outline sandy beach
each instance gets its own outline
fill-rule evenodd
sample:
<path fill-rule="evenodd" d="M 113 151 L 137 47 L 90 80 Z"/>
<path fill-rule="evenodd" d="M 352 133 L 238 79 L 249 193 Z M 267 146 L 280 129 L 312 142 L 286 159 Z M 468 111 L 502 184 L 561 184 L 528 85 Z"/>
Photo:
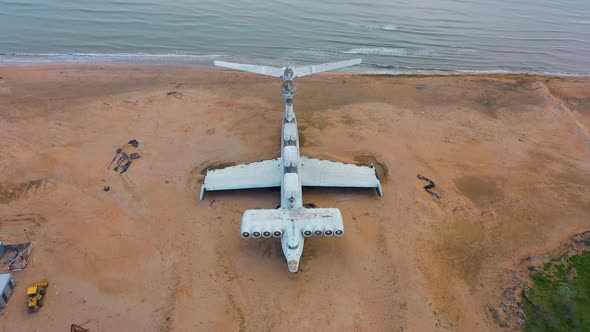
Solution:
<path fill-rule="evenodd" d="M 385 197 L 379 198 L 373 190 L 337 189 L 304 189 L 304 202 L 341 209 L 347 234 L 343 237 L 306 240 L 299 273 L 289 274 L 277 239 L 242 240 L 238 229 L 244 209 L 277 207 L 279 190 L 256 190 L 208 193 L 204 201 L 197 199 L 205 168 L 278 157 L 282 106 L 280 80 L 249 74 L 198 66 L 122 64 L 0 66 L 0 241 L 11 243 L 27 240 L 22 230 L 26 229 L 35 247 L 27 270 L 13 274 L 20 284 L 0 316 L 0 331 L 68 331 L 71 323 L 99 331 L 502 331 L 491 312 L 500 305 L 504 288 L 512 286 L 512 274 L 528 256 L 543 255 L 556 249 L 575 233 L 590 230 L 590 78 L 566 78 L 519 75 L 487 76 L 394 77 L 330 73 L 298 79 L 295 109 L 300 127 L 303 155 L 379 167 Z M 141 156 L 121 175 L 108 166 L 117 148 L 136 138 Z M 43 278 L 51 282 L 44 307 L 35 314 L 26 312 L 26 286 Z M 424 191 L 418 172 L 435 181 L 439 201 Z"/>

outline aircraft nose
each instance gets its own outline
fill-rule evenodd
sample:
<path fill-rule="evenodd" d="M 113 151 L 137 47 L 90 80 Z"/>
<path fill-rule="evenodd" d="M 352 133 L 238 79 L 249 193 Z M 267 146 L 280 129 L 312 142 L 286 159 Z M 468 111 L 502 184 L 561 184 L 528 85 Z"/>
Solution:
<path fill-rule="evenodd" d="M 290 272 L 294 273 L 298 271 L 299 260 L 289 260 L 288 263 L 288 267 Z"/>

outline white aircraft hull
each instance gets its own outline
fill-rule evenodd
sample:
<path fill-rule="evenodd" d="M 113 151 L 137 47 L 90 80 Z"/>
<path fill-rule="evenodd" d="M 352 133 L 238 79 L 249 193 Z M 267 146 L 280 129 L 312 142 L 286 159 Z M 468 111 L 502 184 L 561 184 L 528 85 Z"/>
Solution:
<path fill-rule="evenodd" d="M 285 67 L 281 68 L 238 64 L 216 61 L 215 65 L 272 76 L 283 77 L 283 98 L 285 102 L 285 113 L 283 119 L 281 141 L 281 157 L 279 158 L 207 171 L 201 190 L 201 201 L 207 191 L 259 188 L 281 187 L 281 204 L 279 208 L 267 210 L 245 210 L 241 224 L 241 238 L 266 238 L 275 237 L 281 239 L 283 251 L 290 272 L 297 272 L 304 245 L 304 238 L 312 236 L 342 236 L 344 232 L 343 220 L 340 211 L 335 208 L 318 208 L 310 209 L 303 207 L 302 186 L 375 188 L 379 196 L 382 196 L 382 188 L 373 166 L 368 167 L 303 157 L 299 153 L 299 140 L 297 123 L 293 107 L 294 86 L 292 78 L 360 63 L 360 59 L 298 68 Z"/>

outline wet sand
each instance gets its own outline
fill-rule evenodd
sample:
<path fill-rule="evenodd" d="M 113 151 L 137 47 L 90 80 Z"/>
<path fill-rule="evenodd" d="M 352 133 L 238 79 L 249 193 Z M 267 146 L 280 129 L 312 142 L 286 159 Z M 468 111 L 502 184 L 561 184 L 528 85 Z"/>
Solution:
<path fill-rule="evenodd" d="M 379 199 L 373 190 L 335 189 L 305 189 L 304 202 L 341 209 L 347 234 L 341 238 L 306 240 L 300 273 L 289 274 L 277 239 L 242 240 L 239 235 L 240 214 L 247 208 L 275 208 L 279 202 L 278 189 L 209 193 L 203 202 L 198 199 L 203 170 L 210 166 L 272 158 L 279 154 L 281 117 L 283 112 L 279 80 L 244 73 L 188 66 L 95 64 L 0 67 L 0 241 L 8 243 L 26 240 L 22 230 L 26 228 L 34 245 L 33 258 L 25 271 L 14 273 L 20 283 L 7 308 L 0 312 L 0 331 L 35 330 L 66 331 L 73 322 L 95 331 L 130 331 L 259 330 L 488 331 L 501 329 L 489 310 L 499 305 L 503 288 L 510 286 L 510 272 L 526 256 L 551 252 L 572 234 L 590 229 L 590 79 L 525 76 L 403 77 L 324 74 L 298 80 L 295 104 L 304 155 L 354 163 L 377 162 L 382 174 L 384 197 Z M 116 148 L 137 138 L 141 155 L 122 176 L 108 167 Z M 24 305 L 26 285 L 44 278 L 51 282 L 44 308 L 36 314 L 28 314 Z M 418 172 L 435 181 L 438 201 L 422 189 L 427 183 L 416 178 Z"/>

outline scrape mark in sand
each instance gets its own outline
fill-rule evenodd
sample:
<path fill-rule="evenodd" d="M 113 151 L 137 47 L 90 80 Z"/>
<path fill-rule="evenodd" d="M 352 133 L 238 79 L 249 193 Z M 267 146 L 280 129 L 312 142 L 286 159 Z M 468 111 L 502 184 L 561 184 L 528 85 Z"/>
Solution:
<path fill-rule="evenodd" d="M 11 89 L 8 87 L 0 86 L 0 95 L 6 95 L 11 93 Z M 3 82 L 2 77 L 0 77 L 0 85 L 4 85 L 4 80 Z"/>
<path fill-rule="evenodd" d="M 27 235 L 34 239 L 37 235 L 38 229 L 44 226 L 48 222 L 42 215 L 36 214 L 12 214 L 10 215 L 0 216 L 0 240 L 14 240 L 18 239 L 25 240 L 25 234 L 23 234 L 23 229 L 26 230 Z M 54 249 L 54 246 L 50 246 L 44 249 L 46 252 L 53 253 Z"/>
<path fill-rule="evenodd" d="M 305 146 L 307 142 L 307 138 L 304 133 L 304 132 L 307 127 L 303 126 L 299 126 L 299 130 L 298 135 L 300 148 L 301 148 Z"/>
<path fill-rule="evenodd" d="M 362 121 L 358 119 L 353 118 L 351 115 L 347 114 L 343 114 L 340 118 L 340 122 L 348 127 L 357 128 L 362 125 Z"/>
<path fill-rule="evenodd" d="M 327 118 L 315 112 L 305 111 L 300 111 L 298 117 L 298 123 L 299 123 L 305 126 L 311 126 L 312 128 L 319 129 L 320 131 L 331 125 Z"/>
<path fill-rule="evenodd" d="M 533 85 L 534 79 L 519 79 L 521 80 L 510 82 L 494 82 L 486 80 L 480 82 L 483 84 L 481 89 L 472 92 L 469 101 L 473 108 L 494 119 L 498 119 L 502 109 L 511 108 L 515 105 L 542 105 L 545 101 L 542 94 L 536 91 L 536 89 Z M 525 113 L 529 108 L 525 107 L 519 107 L 518 110 Z"/>
<path fill-rule="evenodd" d="M 240 332 L 244 332 L 249 330 L 247 319 L 242 309 L 236 301 L 232 288 L 232 284 L 235 280 L 241 288 L 240 282 L 237 278 L 236 274 L 224 248 L 218 247 L 216 250 L 217 262 L 217 266 L 219 269 L 220 278 L 218 278 L 223 284 L 223 289 L 226 295 L 228 304 L 226 309 L 227 313 L 233 316 L 238 320 Z"/>
<path fill-rule="evenodd" d="M 54 184 L 53 178 L 40 178 L 42 179 L 33 180 L 25 182 L 17 183 L 0 183 L 0 204 L 6 204 L 14 200 L 22 198 L 29 197 L 40 194 L 48 190 L 50 186 Z"/>
<path fill-rule="evenodd" d="M 23 223 L 30 224 L 34 227 L 37 227 L 41 225 L 41 223 L 45 223 L 47 220 L 43 217 L 37 214 L 17 214 L 13 215 L 9 215 L 0 217 L 0 225 L 4 227 L 12 224 L 17 224 L 22 225 Z"/>
<path fill-rule="evenodd" d="M 494 118 L 497 118 L 497 110 L 498 106 L 496 100 L 496 96 L 481 96 L 483 97 L 475 98 L 474 97 L 473 102 L 478 105 L 482 107 L 484 111 L 484 113 Z"/>
<path fill-rule="evenodd" d="M 162 317 L 162 321 L 160 324 L 160 331 L 168 332 L 172 330 L 173 325 L 172 316 L 174 314 L 177 300 L 176 296 L 180 285 L 180 280 L 175 262 L 170 270 L 171 272 L 170 277 L 172 281 L 173 286 L 168 288 L 168 294 L 166 302 L 162 309 L 161 315 Z M 161 310 L 157 309 L 156 313 Z"/>
<path fill-rule="evenodd" d="M 29 235 L 35 235 L 36 229 L 48 221 L 42 216 L 37 214 L 16 214 L 12 215 L 0 216 L 0 235 L 4 236 L 11 235 L 22 232 L 23 228 L 27 231 Z"/>
<path fill-rule="evenodd" d="M 391 320 L 389 326 L 396 331 L 404 331 L 407 323 L 399 309 L 404 308 L 407 304 L 404 302 L 400 301 L 397 272 L 393 264 L 393 260 L 387 245 L 388 241 L 385 229 L 379 224 L 377 231 L 377 241 L 378 255 L 381 256 L 380 273 L 376 273 L 371 277 L 376 291 L 383 296 L 383 304 L 391 309 L 391 313 L 388 318 Z M 381 278 L 376 276 L 380 274 L 384 276 Z"/>

